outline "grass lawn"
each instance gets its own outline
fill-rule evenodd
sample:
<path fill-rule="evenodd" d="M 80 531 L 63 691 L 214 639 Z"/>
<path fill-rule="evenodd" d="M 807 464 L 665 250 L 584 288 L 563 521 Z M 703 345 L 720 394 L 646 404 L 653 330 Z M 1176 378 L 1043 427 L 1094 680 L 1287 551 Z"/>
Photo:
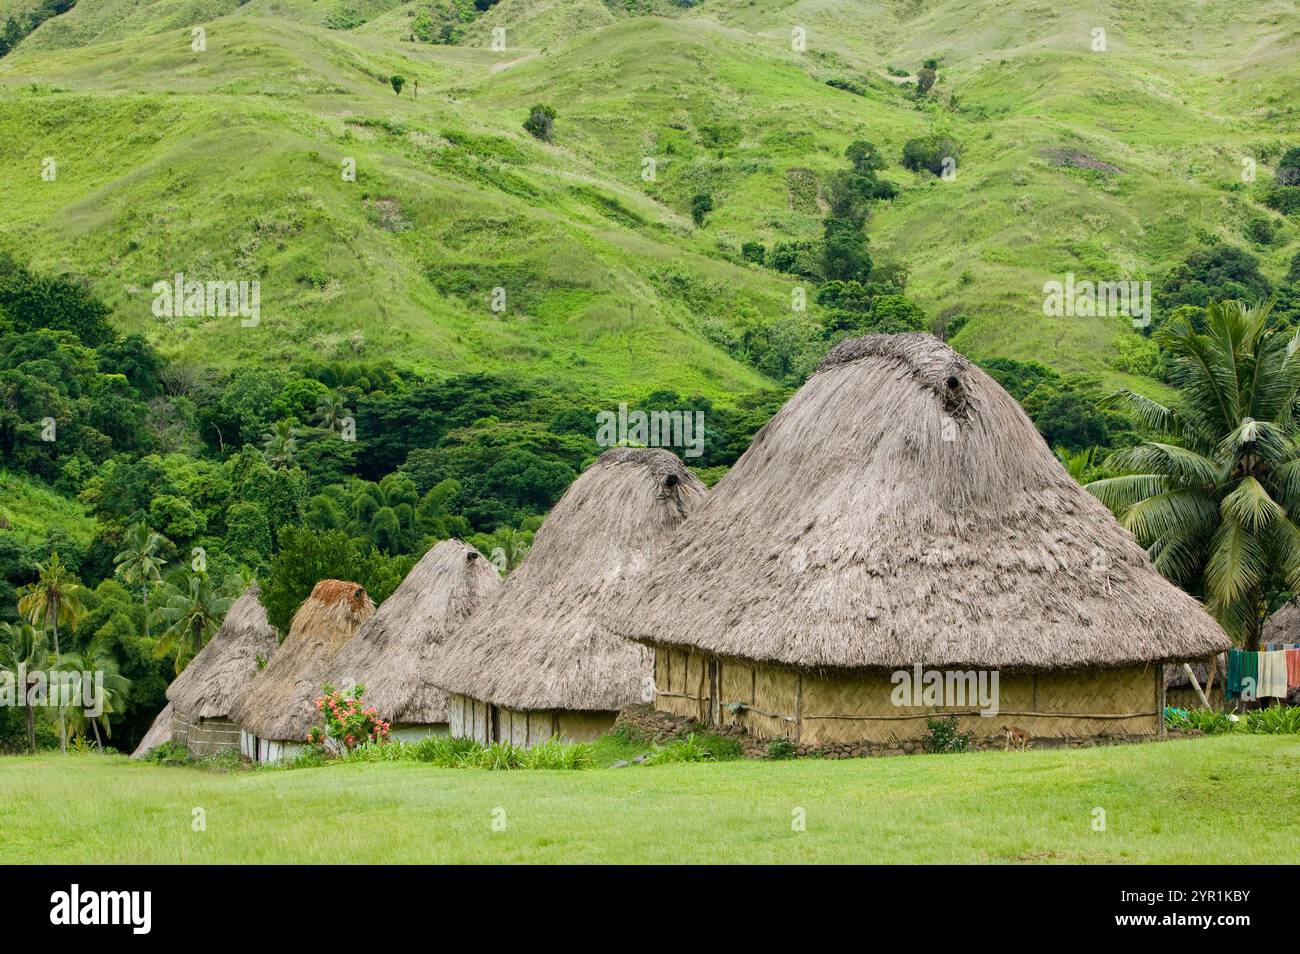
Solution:
<path fill-rule="evenodd" d="M 0 863 L 165 863 L 776 862 L 875 862 L 1284 863 L 1300 857 L 1300 827 L 1287 807 L 1300 803 L 1300 738 L 1272 736 L 1233 736 L 1095 749 L 823 761 L 685 764 L 576 772 L 451 770 L 410 763 L 351 764 L 289 771 L 259 770 L 225 774 L 131 762 L 123 756 L 16 757 L 0 760 Z M 206 831 L 191 830 L 195 808 L 206 816 Z M 1092 830 L 1097 808 L 1105 811 L 1105 832 Z M 806 831 L 791 827 L 797 808 L 806 816 Z M 507 823 L 504 831 L 493 831 L 493 814 Z"/>

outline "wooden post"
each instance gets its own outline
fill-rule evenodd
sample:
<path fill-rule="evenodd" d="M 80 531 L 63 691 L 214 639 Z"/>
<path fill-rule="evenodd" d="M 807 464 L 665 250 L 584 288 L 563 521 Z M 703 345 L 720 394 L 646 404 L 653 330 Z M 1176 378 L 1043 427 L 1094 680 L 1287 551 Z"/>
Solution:
<path fill-rule="evenodd" d="M 795 742 L 802 742 L 802 672 L 797 673 L 796 701 L 795 712 Z"/>
<path fill-rule="evenodd" d="M 1185 662 L 1182 665 L 1183 670 L 1201 701 L 1203 705 L 1207 710 L 1211 708 L 1210 702 L 1195 676 L 1189 664 Z"/>
<path fill-rule="evenodd" d="M 1164 663 L 1157 663 L 1156 668 L 1158 712 L 1158 738 L 1167 739 L 1167 730 L 1164 712 L 1166 705 L 1166 686 L 1164 672 Z"/>

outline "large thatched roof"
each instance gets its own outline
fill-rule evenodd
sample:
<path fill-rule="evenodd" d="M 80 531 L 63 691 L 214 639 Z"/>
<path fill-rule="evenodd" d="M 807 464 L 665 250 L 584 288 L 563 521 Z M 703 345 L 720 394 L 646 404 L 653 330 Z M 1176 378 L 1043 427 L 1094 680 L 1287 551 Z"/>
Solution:
<path fill-rule="evenodd" d="M 375 612 L 374 603 L 359 584 L 336 580 L 323 580 L 317 584 L 294 616 L 288 634 L 264 670 L 255 677 L 249 689 L 231 712 L 231 717 L 244 729 L 264 739 L 304 742 L 308 728 L 318 723 L 318 714 L 313 704 L 328 676 L 328 663 Z"/>
<path fill-rule="evenodd" d="M 230 608 L 220 628 L 168 688 L 165 695 L 178 711 L 190 719 L 224 717 L 231 712 L 236 702 L 248 689 L 257 671 L 257 656 L 269 661 L 278 644 L 277 633 L 268 621 L 266 612 L 259 601 L 260 590 L 254 583 Z"/>
<path fill-rule="evenodd" d="M 449 638 L 432 672 L 433 681 L 449 691 L 517 709 L 613 710 L 642 699 L 649 658 L 642 647 L 611 637 L 596 624 L 595 617 L 621 575 L 639 570 L 652 552 L 664 543 L 706 494 L 704 486 L 675 456 L 663 450 L 617 448 L 604 452 L 568 489 L 537 533 L 529 556 L 507 579 L 498 595 Z"/>
<path fill-rule="evenodd" d="M 444 639 L 487 599 L 493 597 L 502 584 L 497 570 L 475 549 L 457 540 L 444 540 L 428 551 L 391 595 L 328 666 L 339 686 L 360 682 L 366 687 L 365 698 L 386 721 L 426 725 L 447 722 L 447 694 L 427 680 L 427 671 L 441 650 Z"/>
<path fill-rule="evenodd" d="M 929 334 L 875 335 L 843 342 L 764 428 L 674 542 L 640 577 L 626 582 L 635 599 L 612 602 L 605 617 L 613 632 L 641 641 L 697 648 L 723 655 L 806 667 L 891 668 L 915 665 L 1026 668 L 1108 667 L 1148 661 L 1205 657 L 1229 646 L 1227 638 L 1199 604 L 1160 576 L 1143 551 L 1103 505 L 1069 478 L 1018 404 L 988 375 Z"/>

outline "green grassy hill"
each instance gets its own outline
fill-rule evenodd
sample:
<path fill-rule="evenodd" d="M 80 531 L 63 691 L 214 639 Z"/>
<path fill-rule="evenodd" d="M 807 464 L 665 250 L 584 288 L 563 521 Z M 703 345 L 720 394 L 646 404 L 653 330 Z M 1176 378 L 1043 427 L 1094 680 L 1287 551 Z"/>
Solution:
<path fill-rule="evenodd" d="M 740 244 L 817 238 L 823 213 L 805 185 L 843 167 L 843 147 L 860 137 L 880 145 L 902 194 L 868 221 L 874 258 L 911 269 L 909 292 L 930 313 L 972 316 L 954 343 L 975 357 L 1006 355 L 1122 378 L 1110 365 L 1123 320 L 1044 317 L 1042 284 L 1069 271 L 1096 278 L 1157 277 L 1209 234 L 1246 246 L 1246 218 L 1264 214 L 1281 222 L 1280 241 L 1251 249 L 1274 279 L 1296 251 L 1300 230 L 1256 203 L 1256 189 L 1240 187 L 1241 158 L 1300 137 L 1300 18 L 1292 0 L 1247 4 L 1210 0 L 1182 10 L 1157 2 L 850 2 L 846 0 L 707 0 L 690 9 L 663 2 L 505 0 L 470 24 L 457 47 L 410 41 L 416 4 L 350 0 L 86 0 L 40 27 L 0 64 L 0 174 L 8 184 L 0 245 L 89 278 L 124 330 L 145 331 L 167 352 L 224 366 L 323 355 L 389 356 L 425 371 L 517 369 L 617 396 L 665 386 L 722 397 L 762 385 L 765 379 L 720 346 L 745 320 L 786 315 L 795 278 L 742 262 Z M 250 330 L 229 319 L 155 319 L 150 312 L 152 283 L 179 270 L 194 278 L 260 278 L 263 322 Z M 898 164 L 903 141 L 941 129 L 964 144 L 955 181 L 908 173 Z M 922 105 L 887 72 L 916 69 L 929 55 L 940 59 L 939 85 Z M 520 124 L 537 101 L 559 110 L 554 144 L 532 140 Z M 717 206 L 702 229 L 691 225 L 689 199 L 708 190 Z M 43 157 L 59 161 L 57 181 L 39 179 Z M 505 313 L 488 308 L 493 287 L 506 289 Z M 1107 30 L 1107 52 L 1091 51 L 1093 27 Z M 191 51 L 191 27 L 206 31 L 206 52 Z M 806 29 L 807 51 L 791 50 L 792 27 Z M 489 49 L 495 27 L 505 28 L 507 50 Z M 356 159 L 357 181 L 342 181 L 343 159 Z M 645 156 L 656 158 L 655 182 L 641 179 Z M 399 98 L 386 83 L 397 72 L 409 83 Z M 861 95 L 826 83 L 847 80 Z"/>
<path fill-rule="evenodd" d="M 36 544 L 52 534 L 61 533 L 84 545 L 93 537 L 96 523 L 78 502 L 53 491 L 39 481 L 18 473 L 0 469 L 0 515 L 5 529 L 12 530 L 18 543 Z"/>

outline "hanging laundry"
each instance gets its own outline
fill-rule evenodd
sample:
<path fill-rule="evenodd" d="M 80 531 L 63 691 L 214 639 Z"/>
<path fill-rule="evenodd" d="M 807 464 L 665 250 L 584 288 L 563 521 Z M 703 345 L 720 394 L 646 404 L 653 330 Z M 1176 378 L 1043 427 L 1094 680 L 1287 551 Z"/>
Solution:
<path fill-rule="evenodd" d="M 1286 656 L 1285 651 L 1269 651 L 1258 653 L 1258 671 L 1257 698 L 1285 698 L 1287 693 Z"/>
<path fill-rule="evenodd" d="M 1227 663 L 1223 686 L 1225 699 L 1230 700 L 1240 697 L 1241 693 L 1242 661 L 1242 651 L 1231 647 L 1227 652 Z"/>
<path fill-rule="evenodd" d="M 1249 701 L 1258 698 L 1259 684 L 1259 659 L 1260 653 L 1256 651 L 1241 651 L 1241 695 Z"/>
<path fill-rule="evenodd" d="M 1288 689 L 1300 688 L 1300 648 L 1286 650 L 1287 666 L 1287 683 Z"/>

